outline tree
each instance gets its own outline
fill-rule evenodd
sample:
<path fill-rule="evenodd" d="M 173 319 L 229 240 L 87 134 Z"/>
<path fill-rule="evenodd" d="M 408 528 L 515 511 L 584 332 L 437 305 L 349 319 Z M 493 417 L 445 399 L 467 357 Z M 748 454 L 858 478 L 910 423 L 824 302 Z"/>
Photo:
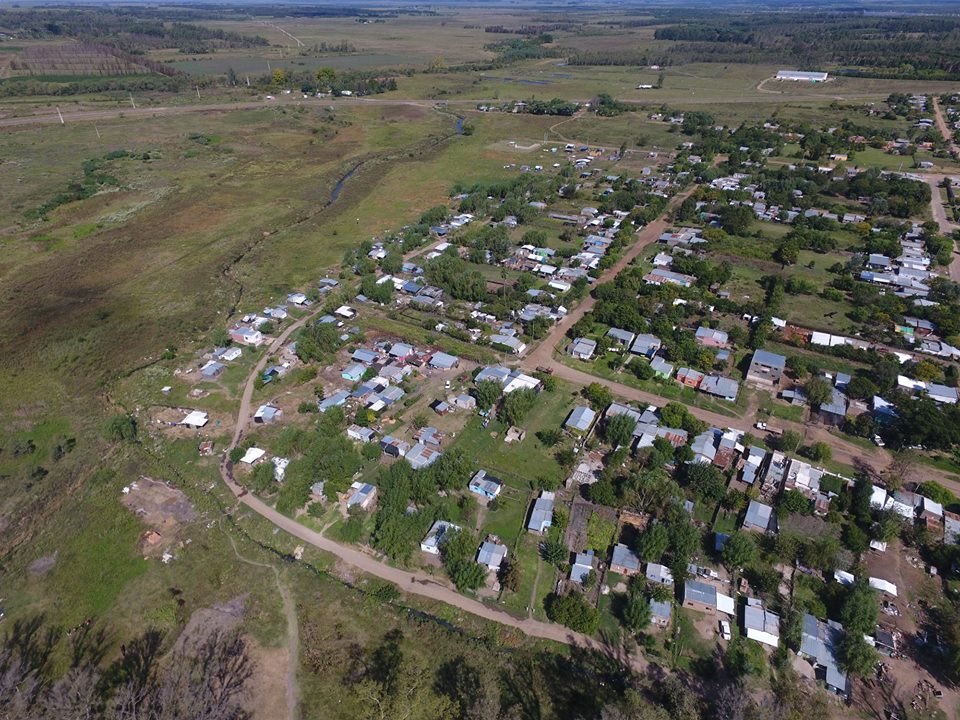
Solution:
<path fill-rule="evenodd" d="M 637 542 L 636 551 L 639 557 L 648 562 L 658 562 L 666 551 L 670 540 L 668 528 L 662 523 L 651 521 L 641 534 Z"/>
<path fill-rule="evenodd" d="M 588 385 L 583 391 L 584 397 L 593 405 L 595 409 L 601 410 L 609 406 L 613 401 L 613 396 L 611 390 L 605 386 L 595 382 Z"/>
<path fill-rule="evenodd" d="M 830 445 L 823 441 L 817 441 L 810 446 L 807 450 L 807 456 L 816 462 L 829 462 L 832 457 L 832 450 Z"/>
<path fill-rule="evenodd" d="M 523 388 L 509 393 L 504 399 L 501 405 L 500 416 L 507 425 L 521 425 L 526 415 L 536 402 L 537 398 L 537 393 L 531 389 Z"/>
<path fill-rule="evenodd" d="M 840 619 L 848 634 L 861 635 L 872 633 L 875 628 L 878 612 L 878 604 L 875 590 L 869 586 L 868 582 L 862 576 L 857 578 L 853 585 L 849 589 L 847 595 L 841 607 Z"/>
<path fill-rule="evenodd" d="M 822 377 L 818 376 L 812 376 L 806 383 L 804 387 L 804 392 L 811 406 L 816 407 L 829 403 L 832 399 L 833 393 L 832 388 L 828 381 Z"/>
<path fill-rule="evenodd" d="M 546 428 L 537 432 L 537 437 L 545 447 L 553 447 L 560 443 L 563 437 L 562 433 L 559 429 L 553 428 Z"/>
<path fill-rule="evenodd" d="M 324 91 L 330 91 L 333 85 L 336 81 L 336 72 L 333 68 L 324 67 L 318 68 L 315 74 L 318 88 Z"/>
<path fill-rule="evenodd" d="M 522 569 L 520 563 L 514 559 L 510 559 L 502 565 L 499 573 L 501 585 L 506 589 L 512 592 L 517 592 L 519 589 Z"/>
<path fill-rule="evenodd" d="M 558 541 L 548 541 L 541 544 L 540 548 L 543 559 L 555 566 L 558 567 L 569 560 L 569 553 L 564 545 Z"/>
<path fill-rule="evenodd" d="M 604 424 L 603 429 L 604 440 L 613 447 L 630 445 L 629 444 L 632 439 L 634 430 L 636 423 L 630 416 L 621 414 L 608 418 Z"/>
<path fill-rule="evenodd" d="M 686 482 L 697 495 L 704 499 L 716 502 L 722 499 L 726 492 L 726 483 L 721 471 L 716 466 L 699 463 L 690 463 L 684 466 L 684 474 Z"/>
<path fill-rule="evenodd" d="M 622 620 L 625 627 L 633 633 L 638 634 L 644 631 L 648 628 L 651 621 L 651 611 L 649 603 L 645 596 L 641 593 L 637 592 L 632 592 L 627 594 L 623 608 L 622 615 Z"/>
<path fill-rule="evenodd" d="M 105 426 L 105 433 L 108 439 L 115 442 L 136 442 L 138 429 L 136 420 L 132 415 L 124 414 L 119 414 L 111 417 L 107 422 Z"/>
<path fill-rule="evenodd" d="M 791 430 L 785 430 L 779 437 L 777 443 L 780 450 L 784 452 L 791 453 L 796 452 L 797 449 L 802 441 L 802 436 L 798 432 Z"/>
<path fill-rule="evenodd" d="M 577 591 L 564 596 L 552 594 L 546 598 L 545 603 L 547 614 L 550 619 L 583 634 L 591 635 L 599 629 L 599 612 L 592 606 Z"/>
<path fill-rule="evenodd" d="M 731 570 L 739 570 L 753 564 L 758 556 L 758 548 L 752 537 L 745 532 L 734 532 L 727 540 L 722 551 L 723 563 Z"/>
<path fill-rule="evenodd" d="M 477 383 L 474 388 L 473 394 L 480 409 L 490 409 L 499 399 L 502 392 L 502 386 L 498 382 L 491 380 L 484 380 Z"/>
<path fill-rule="evenodd" d="M 839 645 L 838 652 L 840 665 L 848 674 L 863 677 L 870 676 L 879 658 L 876 650 L 868 644 L 862 634 L 847 630 Z"/>
<path fill-rule="evenodd" d="M 469 590 L 474 590 L 482 586 L 486 578 L 486 569 L 476 562 L 474 558 L 478 544 L 477 538 L 471 533 L 463 530 L 455 531 L 451 529 L 444 534 L 444 541 L 441 545 L 440 552 L 443 563 L 451 579 L 460 591 Z"/>
<path fill-rule="evenodd" d="M 754 215 L 752 209 L 746 206 L 739 205 L 735 206 L 731 205 L 725 205 L 719 211 L 721 227 L 727 232 L 734 235 L 746 235 L 754 219 Z"/>

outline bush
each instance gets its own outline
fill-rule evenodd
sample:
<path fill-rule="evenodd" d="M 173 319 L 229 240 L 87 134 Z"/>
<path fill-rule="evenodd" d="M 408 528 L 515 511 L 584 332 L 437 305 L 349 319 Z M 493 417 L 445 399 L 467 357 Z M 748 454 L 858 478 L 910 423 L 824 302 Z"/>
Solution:
<path fill-rule="evenodd" d="M 545 608 L 549 618 L 573 630 L 584 634 L 591 635 L 599 629 L 599 612 L 593 607 L 578 593 L 572 593 L 565 596 L 561 596 L 554 594 L 549 595 L 545 601 Z"/>
<path fill-rule="evenodd" d="M 133 416 L 126 414 L 120 414 L 112 417 L 108 420 L 105 426 L 105 435 L 109 440 L 117 442 L 134 442 L 137 438 L 138 429 L 136 420 Z"/>

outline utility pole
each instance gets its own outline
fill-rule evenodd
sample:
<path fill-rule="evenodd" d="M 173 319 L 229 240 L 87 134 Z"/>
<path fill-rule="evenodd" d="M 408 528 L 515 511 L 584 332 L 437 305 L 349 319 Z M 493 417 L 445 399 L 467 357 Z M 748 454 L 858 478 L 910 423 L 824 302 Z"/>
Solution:
<path fill-rule="evenodd" d="M 100 134 L 97 126 L 96 123 L 94 125 L 95 129 L 98 139 L 101 139 L 101 134 Z"/>
<path fill-rule="evenodd" d="M 132 95 L 132 93 L 129 93 L 129 98 L 133 109 L 137 109 L 133 98 Z"/>
<path fill-rule="evenodd" d="M 57 110 L 60 121 L 62 125 L 65 125 L 64 119 L 60 110 L 59 106 L 57 106 Z"/>
<path fill-rule="evenodd" d="M 201 97 L 199 89 L 199 86 L 196 86 L 196 91 L 198 99 L 202 98 Z"/>

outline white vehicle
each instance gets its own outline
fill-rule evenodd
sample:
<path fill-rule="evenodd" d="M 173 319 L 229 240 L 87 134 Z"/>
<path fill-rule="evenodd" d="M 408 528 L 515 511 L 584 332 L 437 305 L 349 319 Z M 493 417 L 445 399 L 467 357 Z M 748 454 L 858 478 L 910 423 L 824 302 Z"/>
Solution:
<path fill-rule="evenodd" d="M 879 447 L 884 447 L 885 443 L 879 434 L 875 434 L 872 439 L 873 443 Z"/>
<path fill-rule="evenodd" d="M 266 95 L 265 98 L 267 100 L 273 100 L 276 98 L 272 95 Z"/>
<path fill-rule="evenodd" d="M 765 422 L 759 421 L 755 423 L 755 428 L 761 430 L 765 430 L 767 429 L 767 425 Z"/>
<path fill-rule="evenodd" d="M 568 144 L 566 145 L 565 146 L 565 152 L 572 152 L 575 150 L 575 146 L 572 144 Z"/>
<path fill-rule="evenodd" d="M 732 634 L 731 627 L 729 622 L 725 620 L 719 620 L 719 631 L 722 638 L 726 641 L 732 640 Z"/>
<path fill-rule="evenodd" d="M 449 390 L 451 386 L 451 382 L 448 380 L 446 381 L 445 382 L 445 389 L 447 389 Z"/>

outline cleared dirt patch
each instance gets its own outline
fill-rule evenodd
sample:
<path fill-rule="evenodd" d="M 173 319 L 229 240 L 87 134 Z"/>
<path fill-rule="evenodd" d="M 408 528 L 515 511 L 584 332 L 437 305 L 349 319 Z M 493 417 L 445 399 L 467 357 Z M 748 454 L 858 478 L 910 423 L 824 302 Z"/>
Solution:
<path fill-rule="evenodd" d="M 56 562 L 58 551 L 56 551 L 49 555 L 39 558 L 31 563 L 28 568 L 28 572 L 32 575 L 37 576 L 44 576 L 53 568 Z"/>
<path fill-rule="evenodd" d="M 197 513 L 185 495 L 181 491 L 166 484 L 146 477 L 142 477 L 127 487 L 122 499 L 124 506 L 134 512 L 150 529 L 144 536 L 142 542 L 142 549 L 145 555 L 157 553 L 176 539 L 182 527 L 197 519 Z"/>

